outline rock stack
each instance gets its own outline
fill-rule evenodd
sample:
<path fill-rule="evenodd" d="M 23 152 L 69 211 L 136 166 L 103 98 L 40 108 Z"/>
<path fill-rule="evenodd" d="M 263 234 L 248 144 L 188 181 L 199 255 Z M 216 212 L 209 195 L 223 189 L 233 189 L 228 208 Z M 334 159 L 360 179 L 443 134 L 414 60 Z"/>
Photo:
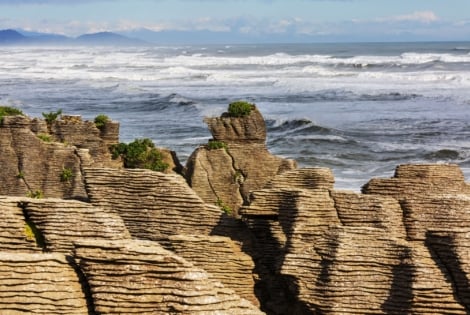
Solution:
<path fill-rule="evenodd" d="M 247 201 L 250 192 L 264 187 L 269 180 L 278 174 L 296 168 L 296 163 L 291 160 L 283 159 L 270 154 L 266 146 L 266 124 L 261 114 L 255 107 L 248 115 L 241 117 L 230 117 L 227 113 L 219 117 L 205 119 L 213 136 L 213 140 L 224 144 L 224 148 L 212 149 L 207 146 L 202 146 L 195 151 L 188 160 L 186 168 L 186 177 L 192 188 L 206 203 L 213 204 L 221 202 L 229 207 L 236 215 L 240 206 Z"/>

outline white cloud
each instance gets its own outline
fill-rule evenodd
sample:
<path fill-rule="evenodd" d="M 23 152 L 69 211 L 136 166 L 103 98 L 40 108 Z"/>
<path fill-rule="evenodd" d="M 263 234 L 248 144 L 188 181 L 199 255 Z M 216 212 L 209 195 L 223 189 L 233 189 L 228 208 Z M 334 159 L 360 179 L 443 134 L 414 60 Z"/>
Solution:
<path fill-rule="evenodd" d="M 381 18 L 377 19 L 377 21 L 382 22 L 407 22 L 430 23 L 435 22 L 439 20 L 439 17 L 432 11 L 418 11 L 410 14 L 393 16 L 389 17 Z"/>

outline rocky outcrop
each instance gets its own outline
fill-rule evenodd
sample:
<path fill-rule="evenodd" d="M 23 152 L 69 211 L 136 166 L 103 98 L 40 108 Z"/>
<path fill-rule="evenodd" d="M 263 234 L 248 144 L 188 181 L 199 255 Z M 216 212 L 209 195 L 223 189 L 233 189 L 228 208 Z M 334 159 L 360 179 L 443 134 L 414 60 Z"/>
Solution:
<path fill-rule="evenodd" d="M 78 315 L 89 314 L 86 297 L 78 276 L 73 267 L 62 254 L 56 254 L 5 252 L 1 251 L 0 256 L 0 308 L 2 314 L 55 314 L 59 315 L 68 314 L 74 314 Z"/>
<path fill-rule="evenodd" d="M 94 303 L 94 312 L 101 314 L 120 314 L 124 313 L 155 314 L 263 314 L 258 309 L 246 300 L 242 299 L 232 290 L 226 288 L 219 282 L 212 280 L 206 272 L 171 252 L 164 249 L 155 242 L 134 240 L 132 241 L 104 241 L 82 242 L 77 243 L 75 252 L 80 268 L 88 280 Z"/>
<path fill-rule="evenodd" d="M 309 169 L 296 176 L 297 169 L 277 176 L 265 188 L 251 194 L 251 204 L 242 208 L 240 212 L 255 236 L 257 255 L 253 255 L 260 275 L 258 286 L 262 291 L 259 295 L 262 307 L 270 314 L 312 314 L 316 313 L 327 314 L 466 314 L 469 310 L 468 293 L 469 265 L 469 253 L 468 240 L 470 228 L 468 205 L 468 188 L 459 169 L 452 165 L 407 165 L 398 167 L 396 178 L 390 179 L 373 179 L 363 190 L 369 194 L 362 194 L 333 190 L 331 177 L 325 169 Z"/>
<path fill-rule="evenodd" d="M 97 128 L 94 122 L 90 121 L 83 121 L 81 116 L 73 115 L 61 115 L 60 119 L 53 121 L 50 125 L 50 132 L 55 141 L 68 144 L 80 148 L 87 149 L 92 157 L 94 166 L 99 167 L 118 167 L 122 164 L 118 161 L 112 161 L 109 146 L 119 143 L 119 123 L 111 120 L 104 123 L 103 127 Z"/>
<path fill-rule="evenodd" d="M 396 168 L 394 178 L 384 179 L 379 178 L 370 180 L 362 189 L 363 193 L 368 194 L 388 195 L 393 197 L 398 200 L 402 200 L 406 198 L 421 198 L 427 195 L 432 195 L 445 193 L 448 194 L 470 194 L 470 185 L 466 183 L 462 172 L 458 165 L 448 164 L 411 164 L 407 165 L 401 165 Z"/>
<path fill-rule="evenodd" d="M 297 169 L 291 161 L 272 156 L 265 147 L 266 130 L 260 113 L 256 109 L 251 115 L 235 118 L 224 115 L 206 120 L 215 140 L 223 142 L 220 148 L 201 147 L 191 156 L 187 170 L 188 181 L 176 174 L 165 174 L 148 170 L 96 167 L 106 165 L 108 157 L 100 148 L 116 142 L 117 125 L 111 124 L 108 131 L 99 129 L 75 116 L 66 116 L 48 126 L 44 121 L 20 116 L 5 117 L 0 127 L 0 192 L 17 197 L 0 197 L 0 308 L 4 314 L 28 313 L 69 314 L 145 313 L 170 314 L 260 314 L 261 310 L 271 314 L 470 314 L 470 188 L 457 165 L 399 165 L 393 178 L 371 180 L 360 193 L 335 190 L 332 171 L 324 168 Z M 24 196 L 35 192 L 59 198 L 34 199 Z M 39 138 L 43 133 L 54 138 L 51 143 Z M 230 209 L 237 210 L 231 216 L 221 211 Z M 65 200 L 60 198 L 80 198 L 87 201 Z"/>
<path fill-rule="evenodd" d="M 253 272 L 255 266 L 251 257 L 242 251 L 240 244 L 237 243 L 226 237 L 216 236 L 192 235 L 172 235 L 166 240 L 162 240 L 163 244 L 167 244 L 166 248 L 189 261 L 198 267 L 203 269 L 208 272 L 208 277 L 211 279 L 221 283 L 227 288 L 234 290 L 240 296 L 249 301 L 254 305 L 259 306 L 259 302 L 254 293 L 254 288 L 255 284 Z"/>
<path fill-rule="evenodd" d="M 109 152 L 108 145 L 116 143 L 118 138 L 119 124 L 115 122 L 108 122 L 101 132 L 93 122 L 84 121 L 78 116 L 64 116 L 60 119 L 53 122 L 48 126 L 44 120 L 22 116 L 5 116 L 0 125 L 0 163 L 4 169 L 0 174 L 0 194 L 15 196 L 38 195 L 55 198 L 87 199 L 81 172 L 82 166 L 103 165 L 117 167 L 120 162 L 112 160 Z"/>
<path fill-rule="evenodd" d="M 30 252 L 38 252 L 42 249 L 37 246 L 36 240 L 27 223 L 25 215 L 22 210 L 18 205 L 20 201 L 15 198 L 7 197 L 0 197 L 0 251 L 13 252 L 11 251 Z"/>
<path fill-rule="evenodd" d="M 278 174 L 296 168 L 296 162 L 271 155 L 266 146 L 266 127 L 265 122 L 261 114 L 257 109 L 253 109 L 249 115 L 241 117 L 230 117 L 226 115 L 216 118 L 206 118 L 205 121 L 208 125 L 214 141 L 226 144 L 224 148 L 212 149 L 208 146 L 201 146 L 189 157 L 186 167 L 186 176 L 189 184 L 206 203 L 213 204 L 222 204 L 233 210 L 233 215 L 237 215 L 238 209 L 243 203 L 247 202 L 250 191 L 258 190 L 264 187 L 268 181 Z"/>
<path fill-rule="evenodd" d="M 136 169 L 108 169 L 86 168 L 85 173 L 87 191 L 92 204 L 109 211 L 116 211 L 123 219 L 132 237 L 141 239 L 158 240 L 168 235 L 181 234 L 198 234 L 209 235 L 221 220 L 222 212 L 218 207 L 205 204 L 186 183 L 183 177 L 173 174 L 165 174 L 148 170 Z"/>
<path fill-rule="evenodd" d="M 130 235 L 122 219 L 115 211 L 109 210 L 105 210 L 87 203 L 72 200 L 50 199 L 29 199 L 23 198 L 19 205 L 23 210 L 26 216 L 34 225 L 42 240 L 42 247 L 46 251 L 70 253 L 73 249 L 73 242 L 79 240 L 85 240 L 89 239 L 96 240 L 100 239 L 107 240 L 115 240 L 130 239 Z"/>

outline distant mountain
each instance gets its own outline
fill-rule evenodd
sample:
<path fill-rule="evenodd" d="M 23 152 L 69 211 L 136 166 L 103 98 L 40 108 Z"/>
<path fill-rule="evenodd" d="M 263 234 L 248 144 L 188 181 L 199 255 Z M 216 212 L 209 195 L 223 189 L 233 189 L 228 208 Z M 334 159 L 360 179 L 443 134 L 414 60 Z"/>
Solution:
<path fill-rule="evenodd" d="M 33 42 L 39 42 L 60 43 L 64 43 L 72 41 L 73 39 L 64 35 L 36 32 L 28 31 L 20 29 L 15 30 L 26 37 L 28 41 Z"/>
<path fill-rule="evenodd" d="M 26 41 L 27 41 L 27 37 L 24 36 L 18 32 L 14 30 L 10 29 L 5 29 L 7 30 L 0 30 L 0 44 L 15 44 L 22 43 Z"/>
<path fill-rule="evenodd" d="M 5 30 L 0 30 L 0 45 L 96 45 L 137 46 L 148 44 L 144 41 L 139 39 L 131 38 L 111 32 L 104 32 L 82 35 L 76 38 L 71 38 L 63 35 L 35 32 L 20 30 L 7 29 Z"/>
<path fill-rule="evenodd" d="M 142 40 L 131 38 L 125 36 L 110 32 L 100 32 L 98 33 L 87 34 L 79 36 L 75 39 L 75 43 L 81 44 L 92 45 L 143 45 L 147 43 Z"/>

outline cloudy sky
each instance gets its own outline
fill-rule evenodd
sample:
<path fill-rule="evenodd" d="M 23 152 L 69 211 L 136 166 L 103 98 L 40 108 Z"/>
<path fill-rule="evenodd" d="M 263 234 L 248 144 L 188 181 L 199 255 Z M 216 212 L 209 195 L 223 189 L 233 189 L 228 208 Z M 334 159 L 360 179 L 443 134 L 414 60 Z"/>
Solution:
<path fill-rule="evenodd" d="M 126 32 L 142 28 L 157 31 L 210 31 L 222 34 L 269 41 L 291 39 L 301 41 L 362 41 L 429 40 L 470 40 L 470 0 L 75 0 L 0 0 L 0 29 L 17 28 L 32 31 L 55 33 L 71 36 L 102 31 Z"/>

